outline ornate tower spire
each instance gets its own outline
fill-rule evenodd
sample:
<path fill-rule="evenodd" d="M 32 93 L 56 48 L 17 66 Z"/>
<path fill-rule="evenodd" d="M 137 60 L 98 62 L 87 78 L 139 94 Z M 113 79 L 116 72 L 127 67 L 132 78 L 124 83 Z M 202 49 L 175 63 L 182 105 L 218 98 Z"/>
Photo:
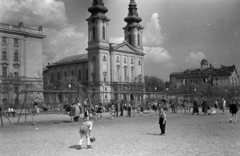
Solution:
<path fill-rule="evenodd" d="M 93 0 L 92 6 L 87 10 L 91 13 L 91 16 L 87 19 L 86 20 L 88 21 L 89 43 L 91 42 L 95 42 L 95 41 L 99 42 L 104 41 L 106 42 L 108 40 L 107 35 L 107 26 L 109 21 L 110 21 L 105 14 L 106 12 L 107 14 L 108 10 L 104 5 L 103 0 Z"/>
<path fill-rule="evenodd" d="M 129 11 L 128 16 L 123 20 L 128 24 L 122 29 L 124 29 L 125 39 L 129 44 L 136 48 L 142 49 L 142 31 L 144 28 L 139 24 L 142 20 L 142 18 L 138 16 L 137 9 L 137 3 L 136 5 L 135 0 L 130 0 L 129 9 Z"/>

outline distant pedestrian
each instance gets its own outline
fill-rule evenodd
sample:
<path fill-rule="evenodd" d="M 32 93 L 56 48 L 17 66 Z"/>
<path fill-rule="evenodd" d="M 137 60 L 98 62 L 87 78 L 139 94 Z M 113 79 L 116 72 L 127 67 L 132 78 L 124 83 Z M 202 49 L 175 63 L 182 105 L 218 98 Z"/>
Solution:
<path fill-rule="evenodd" d="M 114 104 L 113 104 L 110 109 L 111 117 L 112 118 L 114 118 L 115 114 L 115 109 Z"/>
<path fill-rule="evenodd" d="M 72 107 L 73 109 L 72 108 L 73 114 L 74 118 L 73 116 L 74 122 L 78 122 L 80 114 L 80 109 L 77 103 L 73 103 Z"/>
<path fill-rule="evenodd" d="M 195 112 L 196 113 L 199 115 L 198 103 L 197 103 L 196 99 L 194 99 L 193 104 L 193 110 L 192 114 L 193 116 Z"/>
<path fill-rule="evenodd" d="M 129 102 L 127 108 L 128 113 L 127 117 L 131 117 L 131 109 L 132 111 L 131 104 Z"/>
<path fill-rule="evenodd" d="M 226 108 L 226 101 L 223 97 L 222 102 L 222 113 L 223 115 Z"/>
<path fill-rule="evenodd" d="M 208 109 L 207 102 L 207 98 L 205 98 L 202 103 L 202 112 L 205 116 L 207 113 L 207 107 Z"/>
<path fill-rule="evenodd" d="M 235 99 L 234 101 L 233 99 L 232 104 L 230 104 L 230 112 L 232 115 L 231 119 L 230 120 L 231 124 L 233 121 L 234 120 L 235 124 L 236 123 L 238 115 L 238 109 Z M 235 121 L 234 119 L 235 118 Z"/>
<path fill-rule="evenodd" d="M 123 99 L 120 104 L 120 113 L 121 111 L 120 116 L 123 116 L 124 108 L 124 106 Z"/>
<path fill-rule="evenodd" d="M 163 107 L 160 107 L 159 116 L 159 123 L 161 132 L 160 135 L 165 135 L 166 121 L 166 113 Z"/>
<path fill-rule="evenodd" d="M 214 104 L 215 109 L 219 108 L 218 107 L 218 101 L 216 100 Z"/>

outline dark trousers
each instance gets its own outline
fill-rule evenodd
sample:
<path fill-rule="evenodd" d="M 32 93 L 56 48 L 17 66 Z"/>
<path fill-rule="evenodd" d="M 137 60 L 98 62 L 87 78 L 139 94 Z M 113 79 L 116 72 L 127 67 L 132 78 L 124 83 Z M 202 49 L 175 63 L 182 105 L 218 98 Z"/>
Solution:
<path fill-rule="evenodd" d="M 128 117 L 131 117 L 131 110 L 128 110 Z"/>
<path fill-rule="evenodd" d="M 123 109 L 121 109 L 121 113 L 120 116 L 123 116 Z"/>
<path fill-rule="evenodd" d="M 116 112 L 115 116 L 118 117 L 118 111 L 116 109 L 116 111 L 115 114 Z"/>
<path fill-rule="evenodd" d="M 164 124 L 163 125 L 164 118 L 160 118 L 159 121 L 160 128 L 161 132 L 161 134 L 165 134 L 166 120 Z"/>
<path fill-rule="evenodd" d="M 77 117 L 74 117 L 74 122 L 78 122 L 79 116 L 75 116 Z"/>

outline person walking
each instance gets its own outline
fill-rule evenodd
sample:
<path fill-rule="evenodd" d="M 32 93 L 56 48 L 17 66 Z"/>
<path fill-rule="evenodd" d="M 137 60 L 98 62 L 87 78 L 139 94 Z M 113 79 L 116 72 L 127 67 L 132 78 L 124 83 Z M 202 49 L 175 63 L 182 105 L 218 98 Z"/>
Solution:
<path fill-rule="evenodd" d="M 166 121 L 166 113 L 163 107 L 160 107 L 159 116 L 159 123 L 161 132 L 160 135 L 165 135 Z"/>
<path fill-rule="evenodd" d="M 236 123 L 238 115 L 238 109 L 235 99 L 234 101 L 233 99 L 232 104 L 230 104 L 230 112 L 232 115 L 231 120 L 230 118 L 230 122 L 231 124 L 234 120 L 234 123 Z"/>
<path fill-rule="evenodd" d="M 198 103 L 197 103 L 196 99 L 194 99 L 193 104 L 193 110 L 192 114 L 193 116 L 195 112 L 196 113 L 199 115 Z"/>

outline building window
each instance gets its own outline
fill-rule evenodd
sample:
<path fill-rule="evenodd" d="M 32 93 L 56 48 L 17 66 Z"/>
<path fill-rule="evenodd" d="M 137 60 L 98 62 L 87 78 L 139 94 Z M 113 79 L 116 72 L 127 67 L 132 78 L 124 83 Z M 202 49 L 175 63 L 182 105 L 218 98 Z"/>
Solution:
<path fill-rule="evenodd" d="M 58 79 L 59 81 L 60 79 L 60 73 L 59 72 L 57 73 Z"/>
<path fill-rule="evenodd" d="M 131 70 L 131 75 L 133 81 L 134 75 L 134 67 L 132 67 Z"/>
<path fill-rule="evenodd" d="M 103 26 L 102 29 L 103 36 L 103 40 L 105 40 L 106 36 L 105 35 L 105 26 Z"/>
<path fill-rule="evenodd" d="M 86 69 L 86 80 L 88 80 L 88 69 Z"/>
<path fill-rule="evenodd" d="M 8 51 L 4 50 L 2 52 L 2 60 L 7 60 L 7 52 Z"/>
<path fill-rule="evenodd" d="M 140 31 L 138 34 L 138 46 L 140 46 Z"/>
<path fill-rule="evenodd" d="M 19 46 L 18 41 L 18 39 L 16 38 L 14 38 L 14 46 L 17 47 Z"/>
<path fill-rule="evenodd" d="M 126 83 L 127 81 L 127 67 L 125 65 L 124 70 L 124 77 Z"/>
<path fill-rule="evenodd" d="M 92 75 L 92 82 L 94 82 L 95 84 L 96 80 L 96 76 L 94 72 Z"/>
<path fill-rule="evenodd" d="M 52 83 L 54 79 L 53 74 L 52 72 L 51 74 L 51 81 Z"/>
<path fill-rule="evenodd" d="M 3 77 L 7 77 L 7 67 L 2 67 L 2 75 Z"/>
<path fill-rule="evenodd" d="M 130 33 L 128 37 L 129 41 L 130 46 L 131 44 L 131 35 Z"/>
<path fill-rule="evenodd" d="M 16 77 L 20 77 L 19 76 L 18 72 L 14 72 L 14 76 Z"/>
<path fill-rule="evenodd" d="M 18 56 L 18 52 L 16 50 L 14 53 L 14 61 L 19 61 Z"/>
<path fill-rule="evenodd" d="M 131 64 L 134 64 L 134 58 L 131 58 Z"/>
<path fill-rule="evenodd" d="M 141 59 L 139 59 L 138 64 L 139 65 L 141 65 Z"/>
<path fill-rule="evenodd" d="M 103 61 L 107 61 L 106 56 L 107 55 L 103 55 Z"/>
<path fill-rule="evenodd" d="M 5 45 L 7 44 L 7 38 L 6 37 L 2 37 L 2 44 Z"/>
<path fill-rule="evenodd" d="M 95 27 L 93 25 L 92 30 L 92 38 L 94 41 L 95 37 Z"/>
<path fill-rule="evenodd" d="M 96 61 L 96 59 L 94 55 L 92 58 L 92 61 Z"/>
<path fill-rule="evenodd" d="M 117 58 L 116 62 L 120 62 L 120 56 L 117 56 Z"/>
<path fill-rule="evenodd" d="M 124 63 L 127 63 L 127 57 L 124 57 Z"/>
<path fill-rule="evenodd" d="M 105 99 L 107 99 L 107 95 L 105 95 Z"/>
<path fill-rule="evenodd" d="M 74 71 L 71 71 L 71 75 L 74 76 Z"/>
<path fill-rule="evenodd" d="M 65 70 L 64 75 L 66 78 L 67 76 L 67 72 Z"/>
<path fill-rule="evenodd" d="M 81 70 L 79 70 L 79 79 L 81 82 Z"/>
<path fill-rule="evenodd" d="M 106 74 L 104 74 L 104 82 L 107 82 Z"/>

